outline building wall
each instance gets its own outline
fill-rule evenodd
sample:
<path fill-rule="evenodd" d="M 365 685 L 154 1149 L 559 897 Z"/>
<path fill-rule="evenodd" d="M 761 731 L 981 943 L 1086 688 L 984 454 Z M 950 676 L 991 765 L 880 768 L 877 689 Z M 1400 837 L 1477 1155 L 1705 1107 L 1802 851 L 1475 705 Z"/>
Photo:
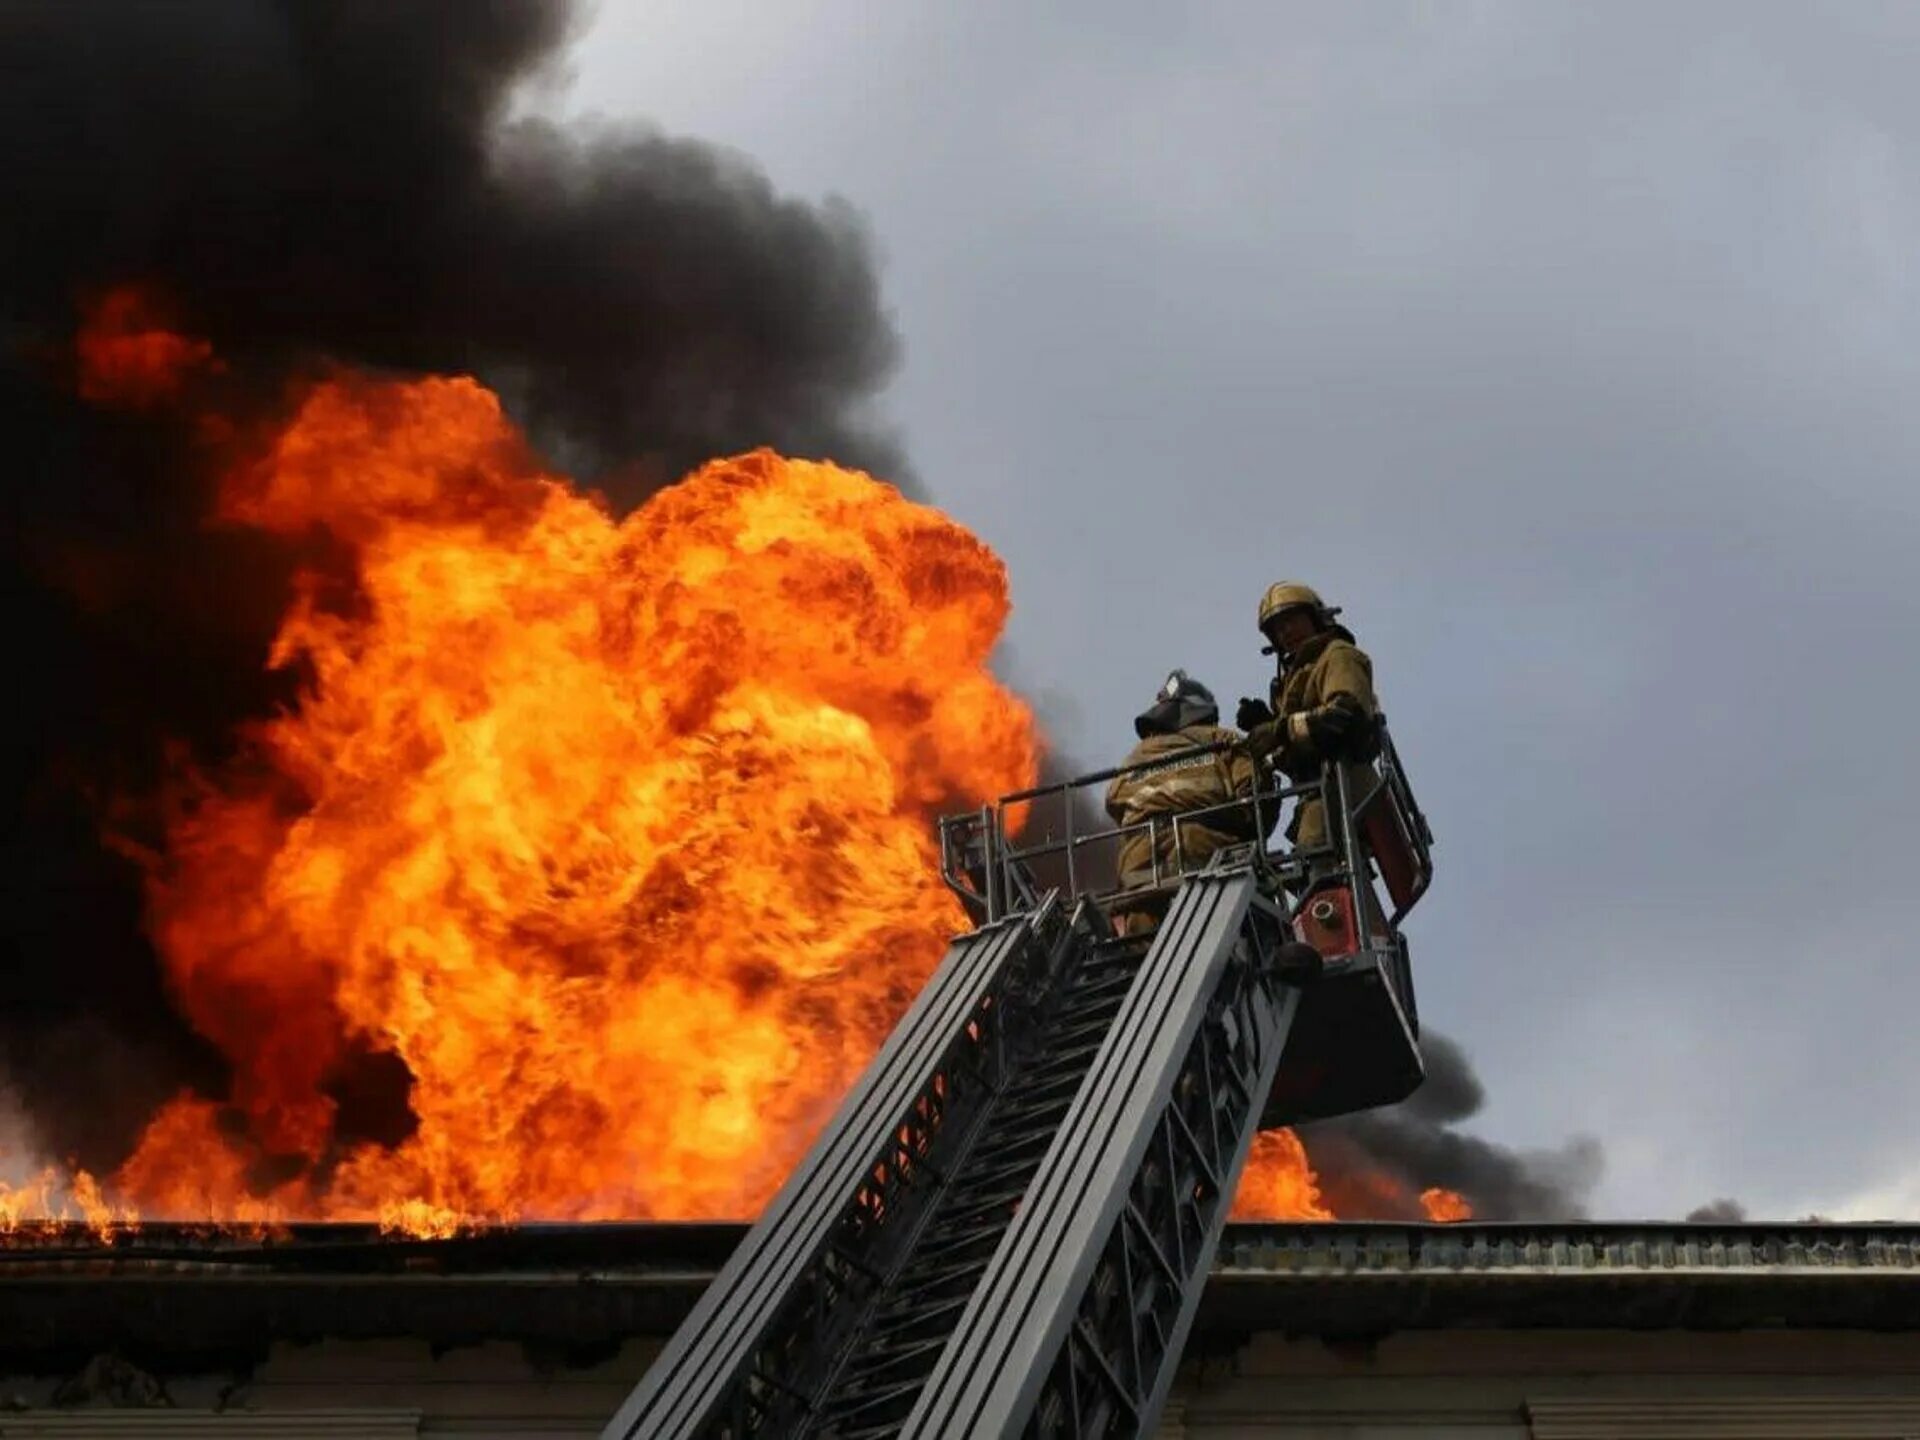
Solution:
<path fill-rule="evenodd" d="M 1170 1440 L 1852 1440 L 1920 1440 L 1920 1333 L 1750 1332 L 1738 1334 L 1482 1331 L 1410 1333 L 1350 1345 L 1262 1334 L 1237 1351 L 1185 1366 L 1163 1433 Z M 249 1373 L 159 1377 L 171 1407 L 128 1406 L 150 1395 L 133 1379 L 93 1386 L 96 1407 L 54 1407 L 58 1378 L 0 1380 L 0 1440 L 216 1436 L 236 1440 L 305 1436 L 392 1440 L 416 1436 L 460 1436 L 478 1440 L 567 1440 L 595 1436 L 642 1374 L 658 1343 L 635 1341 L 591 1363 L 532 1354 L 518 1345 L 492 1344 L 435 1353 L 423 1342 L 398 1340 L 277 1347 Z"/>
<path fill-rule="evenodd" d="M 518 1344 L 496 1343 L 435 1352 L 424 1341 L 392 1340 L 275 1347 L 251 1372 L 162 1377 L 170 1409 L 85 1408 L 50 1415 L 58 1379 L 0 1381 L 11 1414 L 0 1409 L 0 1440 L 57 1435 L 71 1440 L 168 1434 L 250 1437 L 317 1435 L 373 1440 L 445 1435 L 478 1440 L 566 1440 L 596 1436 L 641 1377 L 660 1345 L 656 1340 L 633 1341 L 594 1363 L 534 1354 Z"/>
<path fill-rule="evenodd" d="M 1403 1333 L 1369 1343 L 1340 1344 L 1262 1334 L 1236 1354 L 1189 1366 L 1181 1377 L 1184 1440 L 1635 1440 L 1920 1440 L 1920 1333 L 1752 1331 L 1722 1335 L 1685 1332 L 1476 1331 Z"/>

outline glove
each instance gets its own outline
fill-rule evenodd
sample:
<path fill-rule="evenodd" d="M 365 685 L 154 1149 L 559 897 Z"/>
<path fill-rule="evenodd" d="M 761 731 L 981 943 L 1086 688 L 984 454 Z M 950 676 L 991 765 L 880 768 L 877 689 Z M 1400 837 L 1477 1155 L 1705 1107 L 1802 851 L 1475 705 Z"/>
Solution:
<path fill-rule="evenodd" d="M 1284 737 L 1281 733 L 1281 726 L 1274 721 L 1269 720 L 1250 727 L 1246 734 L 1245 748 L 1257 760 L 1268 761 L 1284 744 Z"/>
<path fill-rule="evenodd" d="M 1255 699 L 1243 697 L 1239 702 L 1235 719 L 1236 727 L 1244 732 L 1249 732 L 1259 725 L 1270 722 L 1276 717 L 1267 703 Z"/>

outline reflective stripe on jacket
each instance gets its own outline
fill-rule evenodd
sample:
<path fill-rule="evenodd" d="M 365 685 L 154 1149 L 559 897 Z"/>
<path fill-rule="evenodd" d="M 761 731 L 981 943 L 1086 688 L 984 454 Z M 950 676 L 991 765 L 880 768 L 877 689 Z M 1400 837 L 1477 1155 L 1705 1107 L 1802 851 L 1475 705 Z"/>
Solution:
<path fill-rule="evenodd" d="M 1173 734 L 1148 736 L 1136 745 L 1124 764 L 1150 766 L 1118 777 L 1107 790 L 1106 809 L 1117 824 L 1131 825 L 1162 816 L 1170 817 L 1209 809 L 1252 794 L 1256 783 L 1253 762 L 1243 748 L 1196 754 L 1195 749 L 1222 742 L 1239 744 L 1240 732 L 1218 726 L 1194 725 Z M 1162 880 L 1201 866 L 1219 848 L 1254 837 L 1251 810 L 1228 811 L 1178 825 L 1178 866 L 1176 862 L 1175 823 L 1156 825 L 1151 841 L 1145 831 L 1125 837 L 1118 848 L 1119 883 L 1127 889 L 1154 883 L 1156 851 Z"/>

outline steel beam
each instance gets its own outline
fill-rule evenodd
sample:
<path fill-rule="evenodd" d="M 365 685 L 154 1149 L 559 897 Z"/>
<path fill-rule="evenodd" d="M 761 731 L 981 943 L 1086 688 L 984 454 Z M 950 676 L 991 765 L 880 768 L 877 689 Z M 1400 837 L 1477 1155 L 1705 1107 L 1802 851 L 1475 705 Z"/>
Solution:
<path fill-rule="evenodd" d="M 934 1174 L 934 1152 L 964 1103 L 984 1103 L 994 1082 L 986 1073 L 1008 998 L 1066 924 L 1051 896 L 1036 909 L 961 936 L 799 1166 L 714 1280 L 639 1386 L 602 1433 L 603 1440 L 669 1440 L 752 1436 L 810 1368 L 830 1361 L 837 1330 L 880 1282 L 888 1250 L 909 1242 L 918 1205 Z"/>
<path fill-rule="evenodd" d="M 1186 880 L 1026 1196 L 901 1433 L 917 1440 L 962 1436 L 1146 1436 L 1161 1410 L 1300 996 L 1278 982 L 1269 963 L 1286 934 L 1279 911 L 1259 894 L 1253 873 L 1244 869 Z"/>

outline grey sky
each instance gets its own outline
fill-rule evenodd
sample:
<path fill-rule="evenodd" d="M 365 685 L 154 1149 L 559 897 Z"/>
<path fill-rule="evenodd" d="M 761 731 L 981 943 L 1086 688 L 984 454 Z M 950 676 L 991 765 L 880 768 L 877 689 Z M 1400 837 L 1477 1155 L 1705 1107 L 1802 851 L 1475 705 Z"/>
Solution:
<path fill-rule="evenodd" d="M 1103 762 L 1130 742 L 1129 721 L 1171 664 L 1185 665 L 1228 699 L 1265 685 L 1252 609 L 1267 580 L 1306 577 L 1348 607 L 1441 840 L 1439 884 L 1413 927 L 1424 1014 L 1467 1044 L 1493 1096 L 1478 1130 L 1526 1146 L 1592 1132 L 1608 1149 L 1599 1213 L 1676 1215 L 1715 1194 L 1737 1194 L 1758 1214 L 1920 1212 L 1916 845 L 1920 774 L 1905 743 L 1920 696 L 1913 639 L 1920 630 L 1920 275 L 1920 7 L 1859 5 L 1249 4 L 900 5 L 606 0 L 552 109 L 639 118 L 748 151 L 789 191 L 851 199 L 878 235 L 907 362 L 887 401 L 928 491 L 1005 555 L 1015 583 L 1014 664 L 1066 750 Z"/>

